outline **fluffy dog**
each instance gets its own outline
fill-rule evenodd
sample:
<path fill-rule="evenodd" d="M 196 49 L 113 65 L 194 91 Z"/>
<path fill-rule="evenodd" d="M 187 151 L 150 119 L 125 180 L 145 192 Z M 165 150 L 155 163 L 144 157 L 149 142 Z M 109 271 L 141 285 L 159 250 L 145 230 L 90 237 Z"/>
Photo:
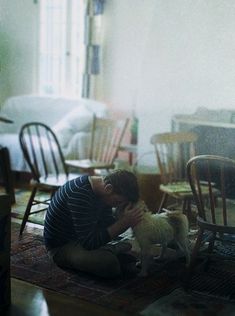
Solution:
<path fill-rule="evenodd" d="M 149 250 L 152 244 L 161 244 L 161 251 L 158 259 L 163 258 L 167 246 L 170 242 L 175 241 L 178 246 L 183 252 L 186 258 L 186 265 L 188 265 L 190 260 L 189 244 L 188 235 L 188 221 L 186 216 L 182 212 L 178 211 L 166 211 L 162 213 L 158 214 L 152 214 L 148 209 L 146 205 L 143 201 L 139 201 L 136 205 L 136 207 L 141 208 L 144 212 L 142 220 L 136 226 L 132 228 L 134 235 L 141 249 L 141 269 L 140 276 L 147 276 L 148 272 L 149 261 L 151 257 Z"/>

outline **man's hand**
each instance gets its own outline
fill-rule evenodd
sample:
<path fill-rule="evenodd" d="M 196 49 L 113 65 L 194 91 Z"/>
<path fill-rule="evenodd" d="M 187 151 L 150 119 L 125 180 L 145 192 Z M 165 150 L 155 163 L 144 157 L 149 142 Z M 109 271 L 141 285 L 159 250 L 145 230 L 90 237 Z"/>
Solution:
<path fill-rule="evenodd" d="M 143 215 L 143 211 L 141 208 L 137 207 L 131 203 L 130 203 L 124 207 L 120 213 L 119 216 L 118 220 L 112 225 L 108 228 L 108 231 L 112 240 L 113 238 L 117 237 L 120 234 L 127 230 L 129 227 L 133 227 L 138 224 L 141 220 Z"/>
<path fill-rule="evenodd" d="M 138 224 L 141 220 L 143 216 L 143 210 L 139 207 L 136 206 L 131 203 L 129 203 L 125 208 L 122 215 L 123 219 L 126 223 L 128 226 L 133 227 Z"/>

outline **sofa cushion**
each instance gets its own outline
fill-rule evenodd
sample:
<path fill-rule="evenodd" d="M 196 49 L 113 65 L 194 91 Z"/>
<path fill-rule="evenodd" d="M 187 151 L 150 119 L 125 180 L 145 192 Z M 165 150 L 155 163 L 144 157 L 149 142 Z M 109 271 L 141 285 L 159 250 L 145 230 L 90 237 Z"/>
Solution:
<path fill-rule="evenodd" d="M 68 146 L 68 144 L 71 139 L 75 133 L 83 131 L 83 132 L 87 132 L 91 128 L 93 119 L 93 113 L 88 110 L 85 106 L 81 105 L 70 112 L 66 115 L 55 125 L 52 128 L 56 135 L 59 141 L 62 148 Z"/>

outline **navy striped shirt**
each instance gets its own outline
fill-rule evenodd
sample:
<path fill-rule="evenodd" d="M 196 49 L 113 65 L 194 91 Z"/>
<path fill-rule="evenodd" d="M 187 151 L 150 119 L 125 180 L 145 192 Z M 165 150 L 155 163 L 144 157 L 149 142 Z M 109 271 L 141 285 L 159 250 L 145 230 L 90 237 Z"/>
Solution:
<path fill-rule="evenodd" d="M 78 241 L 85 249 L 96 249 L 110 241 L 110 236 L 106 228 L 115 222 L 114 218 L 112 214 L 112 209 L 101 201 L 93 191 L 87 176 L 85 176 L 81 176 L 73 180 L 69 181 L 61 187 L 58 190 L 54 195 L 48 208 L 45 219 L 44 230 L 44 238 L 46 247 L 49 249 L 62 246 L 71 241 Z"/>

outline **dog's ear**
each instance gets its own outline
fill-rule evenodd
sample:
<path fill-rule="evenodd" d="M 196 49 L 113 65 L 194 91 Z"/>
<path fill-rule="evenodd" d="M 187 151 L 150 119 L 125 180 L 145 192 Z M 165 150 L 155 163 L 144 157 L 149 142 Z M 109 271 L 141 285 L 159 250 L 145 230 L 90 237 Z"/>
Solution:
<path fill-rule="evenodd" d="M 135 203 L 134 207 L 136 207 L 140 208 L 141 207 L 142 209 L 143 200 L 139 200 Z"/>
<path fill-rule="evenodd" d="M 145 202 L 144 203 L 144 210 L 145 212 L 149 212 L 148 206 L 147 206 Z"/>
<path fill-rule="evenodd" d="M 140 200 L 138 201 L 136 206 L 142 209 L 144 213 L 145 212 L 149 212 L 149 210 L 145 202 L 143 201 L 145 200 Z"/>

